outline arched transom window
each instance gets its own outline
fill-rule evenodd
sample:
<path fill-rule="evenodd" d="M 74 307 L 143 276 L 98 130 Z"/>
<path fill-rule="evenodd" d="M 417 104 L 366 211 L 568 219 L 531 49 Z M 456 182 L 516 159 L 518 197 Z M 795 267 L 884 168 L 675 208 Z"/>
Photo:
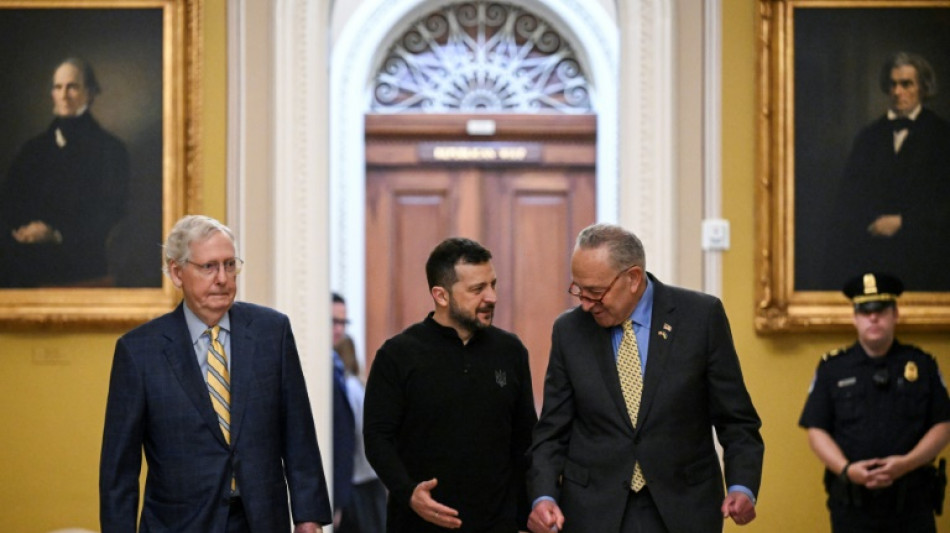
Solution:
<path fill-rule="evenodd" d="M 419 19 L 391 46 L 375 79 L 371 111 L 382 113 L 417 112 L 438 113 L 504 112 L 525 113 L 549 112 L 572 113 L 591 113 L 591 99 L 587 79 L 571 48 L 550 24 L 530 12 L 508 4 L 477 1 L 452 4 Z"/>

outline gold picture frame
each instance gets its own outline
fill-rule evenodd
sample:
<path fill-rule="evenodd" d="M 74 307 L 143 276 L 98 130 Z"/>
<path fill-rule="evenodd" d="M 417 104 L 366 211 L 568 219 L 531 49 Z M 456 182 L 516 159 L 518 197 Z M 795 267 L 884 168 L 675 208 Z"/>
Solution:
<path fill-rule="evenodd" d="M 846 329 L 851 327 L 852 307 L 840 291 L 843 280 L 838 267 L 853 268 L 856 276 L 862 267 L 833 245 L 841 240 L 831 235 L 836 231 L 832 216 L 843 211 L 833 199 L 849 193 L 841 177 L 857 133 L 871 122 L 884 116 L 888 101 L 879 81 L 887 57 L 895 52 L 906 51 L 927 56 L 944 88 L 950 79 L 950 0 L 760 0 L 757 5 L 757 152 L 756 156 L 755 327 L 761 333 Z M 899 301 L 902 329 L 935 330 L 950 325 L 950 295 L 942 278 L 932 285 L 922 284 L 918 290 L 907 290 Z M 938 94 L 939 116 L 950 118 L 950 101 L 946 91 Z M 907 262 L 911 256 L 894 255 Z"/>
<path fill-rule="evenodd" d="M 11 272 L 28 272 L 19 262 L 30 253 L 17 255 L 9 226 L 5 225 L 0 260 L 11 266 L 0 272 L 0 325 L 5 329 L 45 327 L 128 328 L 171 310 L 181 297 L 161 271 L 161 243 L 173 224 L 186 213 L 201 212 L 200 94 L 202 62 L 202 0 L 0 0 L 0 31 L 12 46 L 0 53 L 0 71 L 5 78 L 3 83 L 17 93 L 15 102 L 0 110 L 18 129 L 17 146 L 0 145 L 0 185 L 25 142 L 51 126 L 49 84 L 53 72 L 64 58 L 78 57 L 92 66 L 102 91 L 89 105 L 92 116 L 127 147 L 130 174 L 126 205 L 120 222 L 111 228 L 108 238 L 109 269 L 108 282 L 24 285 Z"/>

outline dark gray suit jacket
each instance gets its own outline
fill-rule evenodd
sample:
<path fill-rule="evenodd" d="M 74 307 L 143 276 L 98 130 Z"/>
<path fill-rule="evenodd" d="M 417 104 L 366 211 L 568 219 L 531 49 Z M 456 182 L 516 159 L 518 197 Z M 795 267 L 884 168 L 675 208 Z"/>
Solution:
<path fill-rule="evenodd" d="M 759 431 L 761 423 L 744 384 L 728 321 L 720 300 L 711 296 L 662 284 L 650 275 L 655 287 L 651 337 L 636 431 L 630 422 L 623 399 L 609 332 L 578 307 L 562 314 L 554 324 L 550 359 L 545 384 L 543 409 L 533 437 L 528 486 L 532 500 L 544 495 L 555 497 L 565 516 L 564 533 L 619 532 L 635 461 L 639 460 L 652 496 L 668 529 L 677 533 L 722 531 L 720 507 L 724 497 L 723 474 L 714 444 L 713 427 L 724 449 L 726 484 L 746 486 L 757 495 L 760 483 L 764 446 Z"/>
<path fill-rule="evenodd" d="M 230 311 L 231 339 L 232 441 L 230 447 L 223 438 L 190 337 L 182 306 L 123 335 L 116 344 L 107 405 L 100 468 L 100 520 L 103 533 L 136 531 L 142 449 L 149 464 L 139 531 L 160 532 L 224 533 L 228 514 L 228 496 L 231 475 L 235 475 L 251 531 L 285 533 L 290 530 L 289 490 L 294 522 L 312 521 L 327 524 L 332 518 L 309 400 L 289 320 L 284 314 L 252 304 L 235 303 Z"/>

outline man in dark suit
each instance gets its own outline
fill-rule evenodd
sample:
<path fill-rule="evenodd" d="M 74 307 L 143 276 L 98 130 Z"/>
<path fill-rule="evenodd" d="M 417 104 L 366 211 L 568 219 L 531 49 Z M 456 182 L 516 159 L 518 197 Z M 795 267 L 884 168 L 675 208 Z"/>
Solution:
<path fill-rule="evenodd" d="M 543 409 L 533 437 L 528 485 L 534 506 L 528 524 L 534 533 L 564 532 L 677 533 L 721 531 L 725 516 L 743 525 L 755 518 L 755 500 L 760 484 L 764 446 L 759 430 L 761 423 L 745 386 L 722 302 L 712 296 L 664 285 L 645 271 L 645 253 L 637 236 L 615 225 L 597 224 L 584 229 L 578 236 L 571 263 L 573 281 L 568 291 L 580 299 L 579 306 L 562 314 L 554 323 L 550 358 L 545 383 Z M 723 489 L 723 474 L 714 443 L 713 428 L 723 449 L 727 495 Z"/>
<path fill-rule="evenodd" d="M 354 452 L 356 445 L 356 421 L 347 394 L 345 364 L 339 353 L 334 348 L 331 352 L 333 368 L 332 404 L 333 408 L 333 450 L 334 454 L 333 471 L 333 492 L 334 530 L 338 532 L 342 519 L 344 510 L 352 502 L 353 496 Z M 333 292 L 331 299 L 334 314 L 338 300 L 343 301 L 342 297 Z M 338 340 L 337 335 L 338 328 L 334 322 L 332 331 L 334 343 Z"/>
<path fill-rule="evenodd" d="M 950 124 L 922 104 L 937 93 L 936 77 L 928 61 L 917 55 L 901 52 L 887 58 L 880 72 L 880 88 L 890 99 L 888 111 L 862 130 L 855 140 L 828 225 L 829 237 L 826 253 L 825 286 L 838 288 L 852 276 L 851 265 L 860 264 L 871 270 L 891 272 L 900 276 L 909 291 L 950 291 L 950 140 Z"/>
<path fill-rule="evenodd" d="M 174 226 L 164 246 L 165 270 L 185 300 L 173 311 L 121 336 L 116 345 L 106 411 L 100 470 L 100 520 L 103 533 L 136 531 L 139 502 L 139 479 L 143 449 L 148 467 L 138 531 L 288 533 L 292 516 L 296 533 L 316 533 L 332 520 L 326 484 L 305 382 L 288 317 L 273 310 L 247 303 L 235 303 L 236 277 L 243 262 L 237 257 L 232 230 L 212 218 L 187 215 Z"/>

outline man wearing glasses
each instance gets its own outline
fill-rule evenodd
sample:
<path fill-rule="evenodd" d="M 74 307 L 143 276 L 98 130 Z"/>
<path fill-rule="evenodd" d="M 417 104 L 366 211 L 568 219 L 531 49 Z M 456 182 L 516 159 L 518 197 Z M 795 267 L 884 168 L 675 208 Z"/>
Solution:
<path fill-rule="evenodd" d="M 313 533 L 332 520 L 329 499 L 305 382 L 288 317 L 273 310 L 247 303 L 235 302 L 236 280 L 243 263 L 236 255 L 233 231 L 212 218 L 187 215 L 174 226 L 164 246 L 165 272 L 185 298 L 176 309 L 123 335 L 116 344 L 108 397 L 100 466 L 100 520 L 103 533 L 138 531 L 266 532 L 287 533 L 292 516 L 296 533 Z M 141 515 L 137 518 L 140 497 L 139 480 L 143 450 L 148 466 Z"/>
<path fill-rule="evenodd" d="M 744 384 L 728 321 L 720 300 L 711 296 L 663 284 L 645 270 L 645 252 L 637 236 L 621 227 L 599 223 L 580 231 L 571 260 L 573 280 L 568 291 L 579 299 L 581 305 L 561 315 L 554 324 L 541 416 L 533 435 L 528 487 L 533 506 L 528 525 L 533 533 L 598 531 L 652 533 L 721 531 L 725 516 L 745 525 L 755 518 L 755 500 L 760 484 L 764 446 L 759 431 L 761 423 Z M 714 435 L 724 450 L 725 477 L 716 451 Z"/>

